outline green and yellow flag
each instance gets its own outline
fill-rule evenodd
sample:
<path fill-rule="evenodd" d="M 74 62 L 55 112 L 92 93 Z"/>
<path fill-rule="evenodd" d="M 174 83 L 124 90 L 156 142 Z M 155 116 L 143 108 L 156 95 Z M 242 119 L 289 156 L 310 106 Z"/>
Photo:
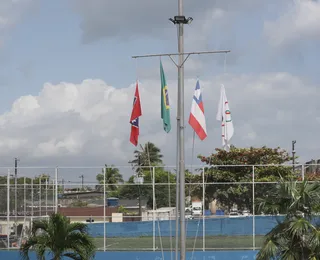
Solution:
<path fill-rule="evenodd" d="M 168 134 L 171 129 L 170 114 L 169 96 L 168 89 L 166 82 L 165 76 L 161 60 L 160 61 L 160 67 L 161 87 L 161 117 L 163 121 L 163 125 L 164 129 Z"/>

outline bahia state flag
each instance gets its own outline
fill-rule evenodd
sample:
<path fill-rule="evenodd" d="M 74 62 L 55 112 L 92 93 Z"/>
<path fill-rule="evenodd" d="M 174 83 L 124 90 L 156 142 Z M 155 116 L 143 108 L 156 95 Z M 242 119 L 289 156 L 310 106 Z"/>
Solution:
<path fill-rule="evenodd" d="M 170 114 L 170 108 L 168 88 L 166 82 L 165 76 L 161 60 L 160 61 L 160 67 L 161 87 L 161 117 L 163 121 L 163 127 L 165 131 L 165 132 L 169 133 L 171 129 Z"/>
<path fill-rule="evenodd" d="M 189 123 L 190 125 L 201 140 L 203 140 L 207 137 L 206 122 L 204 112 L 204 107 L 202 98 L 202 94 L 199 82 L 199 80 L 197 80 L 196 86 L 192 102 L 191 110 L 189 119 Z"/>

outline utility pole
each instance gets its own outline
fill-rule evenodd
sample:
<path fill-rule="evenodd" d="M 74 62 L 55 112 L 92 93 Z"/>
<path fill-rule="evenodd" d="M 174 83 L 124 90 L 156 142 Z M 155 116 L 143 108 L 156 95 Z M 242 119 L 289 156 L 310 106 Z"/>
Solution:
<path fill-rule="evenodd" d="M 185 215 L 185 158 L 184 135 L 184 65 L 188 58 L 192 55 L 224 53 L 229 53 L 230 50 L 211 51 L 193 52 L 184 52 L 184 33 L 183 29 L 185 24 L 189 24 L 194 20 L 191 17 L 187 18 L 183 15 L 183 0 L 178 0 L 178 15 L 169 19 L 173 24 L 177 25 L 178 35 L 178 53 L 152 54 L 148 55 L 132 56 L 132 58 L 160 57 L 165 56 L 169 57 L 176 66 L 178 70 L 178 83 L 177 126 L 177 175 L 176 179 L 177 191 L 176 198 L 179 198 L 179 201 L 176 201 L 176 212 L 180 207 L 180 260 L 186 260 L 186 238 Z M 178 259 L 178 236 L 176 236 L 176 260 Z M 179 56 L 177 64 L 173 58 L 173 56 Z M 176 218 L 176 228 L 178 225 L 178 218 Z"/>
<path fill-rule="evenodd" d="M 292 162 L 293 172 L 295 172 L 295 153 L 296 155 L 295 148 L 296 140 L 293 140 L 292 143 Z"/>

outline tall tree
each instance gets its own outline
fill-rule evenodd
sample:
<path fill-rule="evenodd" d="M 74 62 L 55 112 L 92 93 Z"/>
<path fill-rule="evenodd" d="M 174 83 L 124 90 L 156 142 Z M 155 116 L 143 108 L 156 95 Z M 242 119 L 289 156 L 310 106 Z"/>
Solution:
<path fill-rule="evenodd" d="M 18 188 L 17 195 L 18 198 L 17 203 L 18 212 L 22 212 L 24 208 L 25 201 L 29 206 L 28 202 L 30 203 L 32 195 L 32 189 L 33 191 L 33 199 L 36 205 L 39 201 L 39 195 L 40 187 L 39 183 L 41 183 L 41 199 L 44 204 L 46 198 L 52 198 L 53 194 L 55 188 L 52 180 L 50 181 L 49 175 L 45 174 L 41 174 L 43 175 L 33 177 L 33 188 L 31 185 L 32 179 L 29 177 L 25 177 L 27 178 L 21 177 L 17 178 L 17 184 Z M 7 176 L 0 176 L 0 197 L 6 197 L 7 191 Z M 3 199 L 0 203 L 0 212 L 5 212 L 7 208 L 7 201 Z M 14 193 L 15 187 L 15 179 L 10 177 L 10 191 Z M 14 210 L 14 203 L 15 198 L 14 196 L 10 196 L 10 211 Z M 32 211 L 28 206 L 26 211 Z M 48 184 L 46 186 L 46 180 L 48 180 Z"/>
<path fill-rule="evenodd" d="M 147 142 L 144 146 L 140 146 L 140 150 L 135 150 L 134 153 L 134 159 L 128 162 L 136 169 L 136 172 L 140 172 L 140 168 L 141 170 L 147 166 L 153 166 L 160 165 L 164 162 L 162 162 L 163 155 L 161 154 L 161 150 L 154 144 L 150 142 Z"/>
<path fill-rule="evenodd" d="M 115 168 L 113 165 L 109 166 L 106 163 L 105 166 L 102 170 L 100 174 L 97 174 L 96 179 L 99 183 L 101 185 L 97 185 L 96 188 L 97 190 L 102 191 L 103 191 L 103 186 L 105 180 L 105 182 L 107 191 L 116 191 L 118 188 L 118 183 L 123 183 L 123 177 L 118 168 Z"/>
<path fill-rule="evenodd" d="M 173 208 L 175 205 L 175 175 L 170 172 L 166 171 L 162 168 L 155 168 L 155 184 L 156 182 L 155 188 L 156 206 L 157 208 L 164 207 L 169 207 L 169 202 Z M 143 170 L 144 180 L 144 184 L 139 186 L 140 185 L 133 185 L 135 176 L 132 176 L 129 178 L 128 185 L 124 185 L 120 188 L 119 195 L 120 198 L 131 199 L 138 199 L 140 194 L 142 198 L 147 200 L 147 206 L 152 209 L 153 205 L 153 198 L 152 177 L 152 173 L 148 170 Z"/>
<path fill-rule="evenodd" d="M 269 148 L 265 147 L 257 148 L 252 147 L 248 148 L 237 148 L 232 146 L 229 152 L 217 148 L 215 153 L 207 157 L 199 155 L 198 158 L 209 166 L 205 168 L 205 182 L 210 183 L 218 183 L 213 185 L 206 185 L 206 204 L 215 198 L 223 208 L 230 209 L 235 204 L 241 209 L 247 208 L 251 211 L 253 203 L 252 197 L 252 184 L 253 170 L 252 165 L 255 165 L 255 180 L 256 186 L 255 197 L 263 196 L 265 191 L 270 189 L 271 184 L 259 184 L 259 182 L 272 182 L 280 180 L 281 177 L 287 179 L 292 177 L 292 167 L 282 165 L 291 159 L 289 155 L 285 150 L 279 148 Z M 202 198 L 202 185 L 200 184 L 195 187 L 194 194 Z M 190 181 L 201 183 L 202 175 L 192 175 Z M 243 182 L 241 185 L 237 182 Z"/>
<path fill-rule="evenodd" d="M 276 214 L 278 213 L 285 214 L 284 220 L 271 230 L 267 235 L 263 245 L 257 256 L 257 260 L 281 259 L 286 260 L 313 260 L 320 259 L 320 227 L 312 224 L 313 218 L 318 211 L 313 211 L 320 203 L 320 182 L 310 183 L 306 180 L 302 182 L 292 181 L 289 182 L 282 179 L 279 183 L 267 192 L 264 197 L 257 200 L 259 204 L 259 210 L 271 214 Z"/>
<path fill-rule="evenodd" d="M 48 250 L 51 255 L 53 260 L 60 260 L 65 257 L 76 260 L 81 259 L 93 259 L 95 254 L 95 246 L 92 239 L 88 234 L 88 226 L 83 223 L 71 223 L 70 219 L 58 213 L 56 214 L 52 214 L 48 220 L 34 220 L 33 223 L 31 233 L 24 244 L 20 247 L 20 252 L 23 259 L 28 260 L 30 259 L 28 254 L 30 249 L 36 252 L 38 259 L 44 259 Z"/>

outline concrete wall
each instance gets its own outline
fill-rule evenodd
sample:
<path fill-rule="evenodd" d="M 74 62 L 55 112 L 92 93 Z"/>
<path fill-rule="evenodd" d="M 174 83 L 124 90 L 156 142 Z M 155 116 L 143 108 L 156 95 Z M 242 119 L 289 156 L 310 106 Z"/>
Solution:
<path fill-rule="evenodd" d="M 243 217 L 231 218 L 228 217 L 224 218 L 211 218 L 205 220 L 205 236 L 216 236 L 221 235 L 226 236 L 249 235 L 253 235 L 253 221 L 252 217 Z M 106 229 L 107 237 L 130 237 L 149 236 L 153 236 L 153 221 L 144 221 L 142 222 L 134 222 L 112 223 L 106 223 Z M 255 216 L 255 235 L 264 235 L 272 229 L 277 224 L 277 220 L 279 221 L 284 218 L 280 216 L 277 217 L 273 216 Z M 202 231 L 203 219 L 197 220 L 187 220 L 187 237 L 195 237 L 198 231 L 198 236 L 203 236 Z M 171 221 L 171 234 L 170 231 L 170 221 L 159 221 L 161 236 L 168 236 L 175 234 L 175 221 Z M 103 237 L 103 223 L 91 223 L 89 226 L 90 234 L 95 237 Z M 158 221 L 156 221 L 156 235 L 159 235 Z"/>
<path fill-rule="evenodd" d="M 112 259 L 123 260 L 159 260 L 170 259 L 170 252 L 164 252 L 163 258 L 161 252 L 141 252 L 137 251 L 131 252 L 109 252 L 97 252 L 95 259 L 98 260 Z M 194 252 L 192 260 L 200 259 L 203 260 L 254 260 L 257 253 L 257 251 L 207 251 L 205 252 Z M 13 260 L 20 259 L 18 251 L 0 251 L 0 259 Z M 187 259 L 190 260 L 192 256 L 192 252 L 187 252 Z M 30 254 L 30 260 L 36 260 L 35 254 Z M 67 258 L 64 259 L 67 260 Z"/>

